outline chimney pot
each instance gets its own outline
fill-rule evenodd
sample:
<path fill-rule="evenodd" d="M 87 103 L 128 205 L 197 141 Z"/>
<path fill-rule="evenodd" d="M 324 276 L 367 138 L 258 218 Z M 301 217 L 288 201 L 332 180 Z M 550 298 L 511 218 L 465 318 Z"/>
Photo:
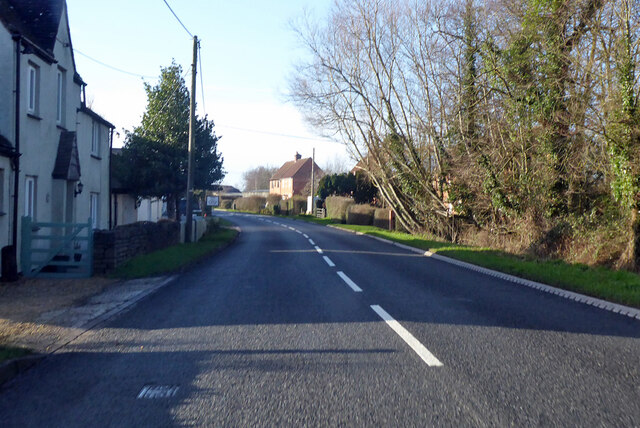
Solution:
<path fill-rule="evenodd" d="M 297 152 L 296 152 L 294 160 L 297 161 L 301 159 L 301 155 Z"/>

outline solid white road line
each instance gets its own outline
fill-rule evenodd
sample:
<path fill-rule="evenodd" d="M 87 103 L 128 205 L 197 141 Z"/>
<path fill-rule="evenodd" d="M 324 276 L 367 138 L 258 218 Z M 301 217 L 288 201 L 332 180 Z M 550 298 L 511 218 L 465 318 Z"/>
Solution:
<path fill-rule="evenodd" d="M 345 274 L 341 271 L 336 272 L 344 282 L 355 292 L 362 292 L 362 289 L 356 284 Z"/>
<path fill-rule="evenodd" d="M 398 322 L 392 317 L 382 308 L 378 305 L 371 305 L 370 307 L 386 322 L 389 327 L 395 331 L 418 355 L 428 366 L 444 366 L 441 362 L 423 345 L 407 330 Z"/>
<path fill-rule="evenodd" d="M 323 254 L 323 250 L 317 246 L 315 246 L 316 251 L 320 254 Z"/>
<path fill-rule="evenodd" d="M 331 267 L 335 267 L 335 265 L 331 260 L 331 259 L 326 256 L 323 256 L 323 258 L 327 264 Z"/>
<path fill-rule="evenodd" d="M 310 244 L 315 246 L 315 242 L 311 239 L 309 239 Z"/>

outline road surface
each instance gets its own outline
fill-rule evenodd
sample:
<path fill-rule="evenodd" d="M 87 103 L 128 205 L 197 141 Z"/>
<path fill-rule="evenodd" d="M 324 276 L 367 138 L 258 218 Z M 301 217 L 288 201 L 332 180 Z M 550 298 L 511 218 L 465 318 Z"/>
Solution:
<path fill-rule="evenodd" d="M 242 233 L 234 245 L 179 276 L 177 280 L 102 326 L 87 333 L 0 389 L 0 426 L 404 426 L 640 426 L 640 321 L 473 272 L 367 238 L 312 224 L 275 217 L 222 214 L 241 226 Z"/>

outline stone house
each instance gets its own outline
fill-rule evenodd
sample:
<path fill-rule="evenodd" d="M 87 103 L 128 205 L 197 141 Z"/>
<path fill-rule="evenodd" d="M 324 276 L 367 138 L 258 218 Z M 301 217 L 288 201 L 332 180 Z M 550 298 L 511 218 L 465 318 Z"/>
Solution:
<path fill-rule="evenodd" d="M 110 148 L 114 126 L 88 107 L 84 98 L 85 83 L 76 70 L 65 0 L 0 0 L 0 247 L 11 248 L 14 255 L 20 254 L 20 232 L 22 216 L 29 216 L 38 222 L 86 222 L 90 217 L 93 229 L 109 228 L 109 188 Z"/>
<path fill-rule="evenodd" d="M 269 194 L 274 194 L 279 195 L 284 199 L 288 199 L 295 195 L 301 195 L 304 188 L 310 183 L 312 164 L 314 169 L 314 175 L 316 180 L 324 175 L 323 171 L 314 163 L 312 158 L 307 158 L 303 159 L 299 153 L 296 153 L 294 160 L 284 163 L 280 169 L 271 177 L 269 187 Z"/>

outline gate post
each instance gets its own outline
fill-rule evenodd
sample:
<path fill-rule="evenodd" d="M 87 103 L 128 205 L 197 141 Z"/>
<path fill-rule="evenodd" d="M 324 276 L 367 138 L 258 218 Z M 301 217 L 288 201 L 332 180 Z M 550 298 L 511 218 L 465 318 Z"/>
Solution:
<path fill-rule="evenodd" d="M 32 229 L 31 225 L 32 221 L 31 217 L 26 216 L 22 217 L 21 240 L 21 258 L 20 263 L 22 272 L 25 277 L 29 277 L 31 273 L 31 265 Z"/>
<path fill-rule="evenodd" d="M 89 218 L 87 223 L 88 233 L 87 253 L 88 265 L 88 273 L 89 277 L 93 277 L 93 261 L 94 257 L 93 234 L 94 236 L 92 225 L 92 220 L 93 219 Z"/>

